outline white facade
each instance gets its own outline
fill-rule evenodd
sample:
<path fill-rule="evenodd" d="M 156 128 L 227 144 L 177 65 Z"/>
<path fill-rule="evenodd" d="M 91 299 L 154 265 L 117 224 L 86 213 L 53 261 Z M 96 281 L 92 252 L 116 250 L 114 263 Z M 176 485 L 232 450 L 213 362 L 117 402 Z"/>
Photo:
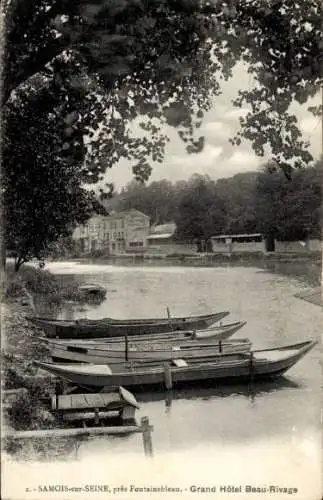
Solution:
<path fill-rule="evenodd" d="M 147 237 L 149 233 L 150 222 L 149 217 L 141 212 L 134 209 L 130 209 L 119 213 L 114 213 L 108 216 L 97 215 L 88 220 L 85 225 L 77 227 L 74 232 L 72 237 L 82 251 L 86 252 L 98 250 L 105 250 L 109 253 L 120 253 L 128 251 L 140 251 L 147 247 Z"/>
<path fill-rule="evenodd" d="M 247 234 L 225 235 L 217 236 L 211 238 L 212 244 L 212 248 L 214 253 L 221 253 L 244 252 L 265 252 L 265 243 L 263 237 L 260 233 L 256 233 L 252 234 Z"/>

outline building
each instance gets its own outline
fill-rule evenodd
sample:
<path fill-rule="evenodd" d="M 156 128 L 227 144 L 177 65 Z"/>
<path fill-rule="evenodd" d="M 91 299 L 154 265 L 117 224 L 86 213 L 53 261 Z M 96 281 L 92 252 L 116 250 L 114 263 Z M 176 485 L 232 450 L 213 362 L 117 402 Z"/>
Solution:
<path fill-rule="evenodd" d="M 89 252 L 99 250 L 112 254 L 117 253 L 137 251 L 141 251 L 145 249 L 147 245 L 147 237 L 149 233 L 150 224 L 150 220 L 148 216 L 137 210 L 133 209 L 129 209 L 118 213 L 112 213 L 108 216 L 100 215 L 93 216 L 85 225 L 77 227 L 74 232 L 72 237 L 80 251 L 85 252 Z"/>
<path fill-rule="evenodd" d="M 238 253 L 247 252 L 256 253 L 260 252 L 265 253 L 269 252 L 286 253 L 293 253 L 302 254 L 310 252 L 320 252 L 322 249 L 320 240 L 310 239 L 303 241 L 280 241 L 274 240 L 272 249 L 266 248 L 266 241 L 263 235 L 259 233 L 252 233 L 250 234 L 238 234 L 214 236 L 211 238 L 212 244 L 212 249 L 214 253 L 232 253 L 236 252 Z"/>
<path fill-rule="evenodd" d="M 265 241 L 262 234 L 258 233 L 254 233 L 250 234 L 240 234 L 226 235 L 214 236 L 211 238 L 212 244 L 212 249 L 214 253 L 222 253 L 245 252 L 265 252 L 266 248 L 265 245 Z"/>
<path fill-rule="evenodd" d="M 150 227 L 150 232 L 147 238 L 147 243 L 148 247 L 159 246 L 170 245 L 168 244 L 173 243 L 174 237 L 176 230 L 176 224 L 172 222 L 163 224 Z"/>
<path fill-rule="evenodd" d="M 155 252 L 164 254 L 179 253 L 194 253 L 195 249 L 195 245 L 187 243 L 180 243 L 176 240 L 175 236 L 176 230 L 176 224 L 173 222 L 169 222 L 164 224 L 152 226 L 150 229 L 150 233 L 147 238 L 147 252 Z"/>

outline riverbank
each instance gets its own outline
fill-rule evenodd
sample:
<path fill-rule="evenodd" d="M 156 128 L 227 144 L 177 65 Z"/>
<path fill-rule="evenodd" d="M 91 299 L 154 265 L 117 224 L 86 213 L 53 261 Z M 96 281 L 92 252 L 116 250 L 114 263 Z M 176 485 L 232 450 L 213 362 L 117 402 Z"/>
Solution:
<path fill-rule="evenodd" d="M 178 261 L 182 263 L 186 263 L 190 265 L 196 263 L 201 264 L 205 263 L 212 264 L 216 264 L 226 262 L 241 262 L 243 263 L 251 261 L 256 262 L 292 262 L 296 260 L 300 261 L 321 260 L 322 256 L 322 252 L 316 251 L 290 252 L 248 252 L 248 251 L 228 253 L 199 253 L 195 252 L 185 253 L 178 252 L 174 253 L 168 253 L 162 249 L 158 252 L 154 252 L 132 253 L 128 252 L 124 253 L 105 254 L 104 252 L 98 252 L 83 254 L 66 255 L 56 260 L 64 260 L 62 261 L 74 260 L 100 262 L 134 261 L 136 262 L 145 261 L 169 262 Z"/>
<path fill-rule="evenodd" d="M 132 254 L 126 253 L 107 256 L 85 255 L 64 258 L 64 262 L 78 262 L 84 264 L 92 264 L 132 266 L 158 266 L 215 267 L 240 266 L 249 267 L 256 267 L 276 273 L 290 276 L 298 279 L 310 286 L 319 286 L 321 283 L 322 267 L 321 266 L 322 256 L 320 252 L 294 253 L 253 253 L 241 252 L 243 253 L 225 254 L 152 254 L 147 253 L 141 254 Z"/>
<path fill-rule="evenodd" d="M 58 427 L 60 423 L 49 409 L 50 398 L 55 392 L 55 378 L 49 375 L 45 375 L 34 366 L 33 360 L 49 360 L 49 352 L 39 339 L 41 333 L 26 320 L 27 316 L 40 315 L 55 316 L 68 300 L 80 304 L 85 304 L 88 300 L 78 291 L 78 283 L 72 278 L 63 280 L 47 271 L 25 266 L 16 274 L 10 264 L 6 270 L 5 277 L 2 284 L 1 317 L 1 367 L 3 398 L 3 409 L 2 416 L 4 427 L 11 430 L 29 430 Z M 13 453 L 12 443 L 7 444 Z"/>

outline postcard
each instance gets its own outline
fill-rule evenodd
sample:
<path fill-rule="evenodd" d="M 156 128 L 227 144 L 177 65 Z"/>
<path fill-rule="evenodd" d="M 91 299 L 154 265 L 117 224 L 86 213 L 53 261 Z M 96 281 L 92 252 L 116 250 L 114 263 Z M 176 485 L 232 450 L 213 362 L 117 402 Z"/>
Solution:
<path fill-rule="evenodd" d="M 319 500 L 322 496 L 321 427 L 322 364 L 321 359 L 322 306 L 321 279 L 322 94 L 319 55 L 322 42 L 319 1 L 297 4 L 285 0 L 216 2 L 191 0 L 103 1 L 16 0 L 2 4 L 1 126 L 2 192 L 1 205 L 2 321 L 1 478 L 3 500 L 159 499 Z"/>

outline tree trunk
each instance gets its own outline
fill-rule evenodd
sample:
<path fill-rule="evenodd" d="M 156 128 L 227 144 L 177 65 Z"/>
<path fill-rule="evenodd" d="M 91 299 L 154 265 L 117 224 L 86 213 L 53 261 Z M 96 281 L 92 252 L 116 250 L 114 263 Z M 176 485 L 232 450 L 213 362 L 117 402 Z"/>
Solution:
<path fill-rule="evenodd" d="M 25 261 L 23 258 L 19 257 L 18 256 L 15 260 L 14 268 L 15 272 L 18 272 L 21 266 Z"/>
<path fill-rule="evenodd" d="M 265 237 L 265 243 L 266 251 L 269 252 L 274 252 L 275 250 L 275 240 L 273 234 L 274 233 L 268 233 Z"/>
<path fill-rule="evenodd" d="M 0 235 L 1 240 L 0 244 L 1 248 L 0 250 L 1 254 L 1 267 L 2 271 L 5 271 L 6 267 L 6 247 L 5 242 L 3 236 L 3 234 Z"/>
<path fill-rule="evenodd" d="M 0 249 L 1 267 L 2 271 L 5 271 L 6 265 L 6 249 L 5 232 L 4 227 L 3 220 L 1 217 L 0 222 Z"/>
<path fill-rule="evenodd" d="M 213 253 L 213 248 L 211 239 L 207 239 L 206 242 L 206 249 L 205 247 L 206 252 L 211 253 Z"/>

